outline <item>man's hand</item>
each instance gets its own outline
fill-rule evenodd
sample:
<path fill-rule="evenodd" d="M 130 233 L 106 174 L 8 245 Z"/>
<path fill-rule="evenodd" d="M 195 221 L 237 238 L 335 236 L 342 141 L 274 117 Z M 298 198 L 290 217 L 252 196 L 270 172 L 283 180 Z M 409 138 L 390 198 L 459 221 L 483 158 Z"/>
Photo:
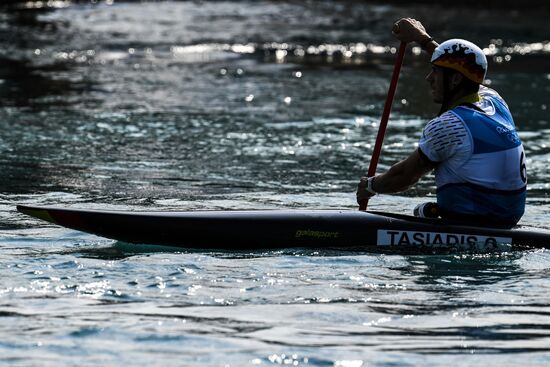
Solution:
<path fill-rule="evenodd" d="M 357 190 L 357 203 L 360 204 L 363 200 L 367 200 L 374 196 L 375 194 L 367 190 L 368 182 L 368 177 L 361 177 Z"/>
<path fill-rule="evenodd" d="M 403 18 L 394 23 L 392 34 L 399 40 L 406 43 L 415 42 L 421 44 L 422 42 L 431 38 L 425 29 L 422 23 L 412 18 Z"/>

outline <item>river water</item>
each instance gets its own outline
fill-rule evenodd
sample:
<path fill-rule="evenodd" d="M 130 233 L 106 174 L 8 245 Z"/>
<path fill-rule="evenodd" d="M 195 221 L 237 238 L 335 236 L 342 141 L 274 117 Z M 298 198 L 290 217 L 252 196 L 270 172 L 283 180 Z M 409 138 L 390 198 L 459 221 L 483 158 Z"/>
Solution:
<path fill-rule="evenodd" d="M 362 253 L 294 249 L 256 252 L 177 251 L 149 246 L 133 246 L 45 224 L 15 212 L 15 204 L 43 204 L 133 210 L 328 208 L 356 210 L 354 190 L 358 178 L 366 171 L 390 77 L 397 44 L 388 33 L 393 21 L 405 15 L 423 20 L 435 39 L 468 38 L 484 48 L 490 61 L 489 84 L 508 100 L 526 148 L 529 179 L 528 206 L 521 225 L 547 228 L 550 215 L 548 178 L 549 146 L 550 32 L 547 26 L 548 9 L 525 10 L 436 6 L 392 6 L 381 3 L 322 1 L 202 1 L 126 3 L 99 0 L 96 4 L 45 1 L 24 3 L 0 10 L 0 364 L 14 366 L 178 365 L 183 366 L 438 366 L 449 365 L 548 366 L 550 362 L 550 251 L 436 256 L 385 256 Z M 424 56 L 408 48 L 379 169 L 386 169 L 413 150 L 423 125 L 437 112 L 423 78 L 430 68 Z M 434 198 L 433 180 L 430 176 L 406 193 L 372 198 L 369 208 L 408 214 L 417 203 Z"/>

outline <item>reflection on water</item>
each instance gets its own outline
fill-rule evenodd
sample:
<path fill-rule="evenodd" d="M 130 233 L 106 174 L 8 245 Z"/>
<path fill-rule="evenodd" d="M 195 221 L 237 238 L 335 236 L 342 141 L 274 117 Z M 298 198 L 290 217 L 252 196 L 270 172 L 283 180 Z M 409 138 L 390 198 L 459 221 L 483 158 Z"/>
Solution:
<path fill-rule="evenodd" d="M 66 2 L 52 2 L 50 8 L 33 3 L 2 13 L 2 49 L 0 67 L 3 143 L 1 163 L 5 192 L 66 191 L 119 198 L 146 197 L 162 198 L 235 193 L 269 189 L 279 192 L 350 192 L 365 166 L 380 113 L 396 45 L 382 20 L 396 18 L 411 10 L 378 5 L 325 2 L 321 4 L 272 3 L 250 4 L 243 10 L 243 3 L 198 2 L 77 5 Z M 454 12 L 430 21 L 430 29 L 441 38 L 452 32 L 477 40 L 492 60 L 490 82 L 510 101 L 531 159 L 529 173 L 533 200 L 537 200 L 546 188 L 545 152 L 546 94 L 550 83 L 548 78 L 531 78 L 527 71 L 543 70 L 549 50 L 548 40 L 537 31 L 544 17 L 536 12 L 522 29 L 510 27 L 494 33 L 490 39 L 476 29 L 463 30 L 460 20 L 469 11 L 458 7 Z M 380 167 L 384 169 L 414 149 L 422 125 L 437 109 L 429 100 L 423 78 L 426 71 L 426 59 L 413 47 L 408 54 Z M 415 196 L 434 192 L 428 180 L 409 193 Z M 413 11 L 420 18 L 431 10 L 431 6 L 419 6 Z M 476 14 L 478 24 L 492 24 L 486 13 Z M 502 19 L 517 20 L 517 14 L 502 10 Z M 341 205 L 354 206 L 353 201 Z"/>
<path fill-rule="evenodd" d="M 289 360 L 315 366 L 332 365 L 338 360 L 368 361 L 385 359 L 397 364 L 410 360 L 438 365 L 453 362 L 458 355 L 475 353 L 477 362 L 491 363 L 503 354 L 509 358 L 517 353 L 536 366 L 540 353 L 546 353 L 549 334 L 547 284 L 547 252 L 470 256 L 379 256 L 323 252 L 279 251 L 260 254 L 231 254 L 200 252 L 151 252 L 141 249 L 131 254 L 131 249 L 120 244 L 113 246 L 92 236 L 68 232 L 65 238 L 45 242 L 40 245 L 54 249 L 35 252 L 34 233 L 14 250 L 4 249 L 0 258 L 3 271 L 11 274 L 0 288 L 0 297 L 7 301 L 1 312 L 13 321 L 2 326 L 3 335 L 10 335 L 0 346 L 6 356 L 18 356 L 21 350 L 28 351 L 33 347 L 22 343 L 20 335 L 31 335 L 42 347 L 41 352 L 63 364 L 70 364 L 70 355 L 83 356 L 92 346 L 98 355 L 114 363 L 132 356 L 148 361 L 167 358 L 177 350 L 182 362 L 216 364 L 229 358 L 235 366 L 247 364 L 252 360 L 268 361 Z M 116 339 L 118 347 L 116 352 L 104 341 Z M 63 348 L 67 341 L 75 342 L 71 353 Z M 12 256 L 14 251 L 23 251 L 16 262 Z M 25 326 L 30 320 L 33 326 L 32 330 Z M 52 232 L 47 237 L 56 238 Z"/>
<path fill-rule="evenodd" d="M 82 364 L 173 364 L 175 357 L 183 365 L 272 365 L 355 366 L 378 365 L 508 365 L 517 361 L 530 366 L 549 365 L 548 252 L 451 256 L 387 256 L 294 249 L 249 253 L 195 252 L 131 246 L 43 224 L 14 212 L 14 204 L 71 204 L 88 208 L 165 209 L 355 208 L 353 187 L 368 163 L 397 46 L 389 32 L 391 20 L 410 15 L 425 21 L 437 40 L 458 36 L 478 42 L 490 58 L 489 81 L 509 102 L 529 157 L 529 206 L 524 222 L 534 226 L 548 226 L 548 93 L 550 89 L 549 58 L 548 10 L 535 1 L 525 4 L 485 2 L 488 8 L 409 3 L 398 6 L 366 2 L 237 1 L 127 2 L 9 1 L 0 10 L 0 273 L 1 325 L 0 360 L 11 365 L 74 365 L 75 355 Z M 427 59 L 414 48 L 408 49 L 380 164 L 383 170 L 413 150 L 423 125 L 437 110 L 426 90 Z M 406 194 L 376 197 L 371 208 L 405 213 L 435 192 L 428 178 Z"/>

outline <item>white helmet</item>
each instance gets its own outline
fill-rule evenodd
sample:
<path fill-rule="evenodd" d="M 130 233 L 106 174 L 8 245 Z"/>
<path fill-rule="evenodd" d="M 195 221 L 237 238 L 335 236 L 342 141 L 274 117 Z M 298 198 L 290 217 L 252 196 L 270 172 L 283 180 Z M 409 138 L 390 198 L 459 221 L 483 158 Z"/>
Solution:
<path fill-rule="evenodd" d="M 481 49 L 471 42 L 461 39 L 450 39 L 440 44 L 434 51 L 431 58 L 432 64 L 445 68 L 453 69 L 459 72 L 467 78 L 478 84 L 482 84 L 484 80 L 487 70 L 487 60 L 485 55 Z"/>

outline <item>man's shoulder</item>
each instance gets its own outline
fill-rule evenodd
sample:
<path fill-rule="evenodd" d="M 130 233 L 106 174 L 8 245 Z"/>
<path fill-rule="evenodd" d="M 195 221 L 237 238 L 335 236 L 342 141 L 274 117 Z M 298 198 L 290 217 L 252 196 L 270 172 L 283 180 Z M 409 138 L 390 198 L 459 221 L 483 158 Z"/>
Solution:
<path fill-rule="evenodd" d="M 442 146 L 452 143 L 458 143 L 465 139 L 468 140 L 469 133 L 464 121 L 456 114 L 451 111 L 448 111 L 429 121 L 424 128 L 422 134 L 422 140 L 432 142 L 433 144 Z"/>
<path fill-rule="evenodd" d="M 479 92 L 478 92 L 482 100 L 481 104 L 482 102 L 483 104 L 483 100 L 492 99 L 496 99 L 502 103 L 506 105 L 506 103 L 501 95 L 496 91 L 486 86 L 480 85 Z"/>
<path fill-rule="evenodd" d="M 433 162 L 443 162 L 458 154 L 465 155 L 470 151 L 470 134 L 463 121 L 453 111 L 448 111 L 431 120 L 426 124 L 419 142 L 419 147 L 426 156 Z"/>
<path fill-rule="evenodd" d="M 425 132 L 431 131 L 436 129 L 438 130 L 447 128 L 451 128 L 456 125 L 461 125 L 464 123 L 457 114 L 451 110 L 446 112 L 432 119 L 428 122 L 424 128 Z"/>
<path fill-rule="evenodd" d="M 481 96 L 495 96 L 501 98 L 498 92 L 495 91 L 495 90 L 484 85 L 480 85 L 479 90 L 480 97 Z"/>

